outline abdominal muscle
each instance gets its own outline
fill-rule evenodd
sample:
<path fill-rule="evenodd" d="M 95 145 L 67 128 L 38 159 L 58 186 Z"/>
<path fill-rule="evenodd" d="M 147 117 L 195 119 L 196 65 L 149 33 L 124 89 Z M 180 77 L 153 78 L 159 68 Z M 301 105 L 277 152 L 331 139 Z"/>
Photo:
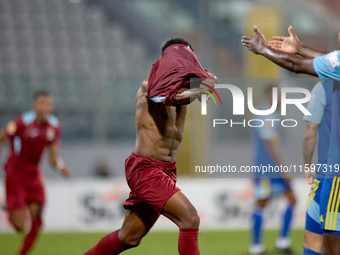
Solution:
<path fill-rule="evenodd" d="M 167 137 L 162 137 L 158 132 L 156 127 L 154 128 L 157 130 L 152 130 L 143 128 L 137 131 L 137 137 L 135 147 L 135 153 L 142 156 L 153 159 L 166 162 L 172 162 L 176 161 L 176 158 L 179 144 L 182 141 L 177 139 L 175 134 L 174 136 L 175 138 Z M 175 132 L 170 132 L 173 133 Z"/>

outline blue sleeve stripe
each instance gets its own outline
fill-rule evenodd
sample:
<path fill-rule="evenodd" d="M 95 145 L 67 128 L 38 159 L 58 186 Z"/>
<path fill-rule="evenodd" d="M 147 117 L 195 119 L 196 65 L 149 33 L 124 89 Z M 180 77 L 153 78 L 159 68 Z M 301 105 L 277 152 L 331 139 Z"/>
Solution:
<path fill-rule="evenodd" d="M 162 97 L 156 97 L 150 98 L 151 100 L 157 103 L 159 103 L 163 101 L 166 97 L 164 96 Z"/>
<path fill-rule="evenodd" d="M 33 122 L 36 118 L 36 115 L 34 111 L 29 111 L 31 112 L 27 112 L 22 115 L 22 119 L 24 124 L 27 125 L 28 125 Z"/>

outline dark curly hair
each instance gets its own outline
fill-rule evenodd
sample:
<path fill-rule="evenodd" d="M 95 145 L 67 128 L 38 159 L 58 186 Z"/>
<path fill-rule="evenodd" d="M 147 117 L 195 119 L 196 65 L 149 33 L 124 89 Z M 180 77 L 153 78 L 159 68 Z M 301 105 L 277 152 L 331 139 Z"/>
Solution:
<path fill-rule="evenodd" d="M 190 47 L 191 50 L 194 51 L 192 47 L 187 41 L 182 38 L 173 38 L 169 40 L 164 44 L 164 46 L 162 48 L 162 55 L 166 48 L 167 48 L 172 45 L 177 44 L 182 44 Z"/>

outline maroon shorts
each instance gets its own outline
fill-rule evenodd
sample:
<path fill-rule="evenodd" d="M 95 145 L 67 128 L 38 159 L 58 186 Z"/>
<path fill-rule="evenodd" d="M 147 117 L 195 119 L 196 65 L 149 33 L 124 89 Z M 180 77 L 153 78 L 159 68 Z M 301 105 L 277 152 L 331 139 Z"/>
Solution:
<path fill-rule="evenodd" d="M 6 176 L 6 193 L 7 207 L 8 211 L 11 211 L 17 209 L 26 207 L 27 203 L 34 202 L 34 203 L 43 204 L 45 203 L 44 180 L 42 173 L 36 177 L 24 179 L 20 179 L 10 176 Z"/>
<path fill-rule="evenodd" d="M 176 169 L 175 162 L 170 163 L 151 159 L 133 153 L 125 160 L 125 170 L 127 182 L 131 190 L 129 197 L 124 203 L 124 207 L 127 208 L 141 202 L 144 202 L 153 208 L 157 213 L 161 213 L 163 207 L 170 197 L 180 190 L 176 185 Z"/>

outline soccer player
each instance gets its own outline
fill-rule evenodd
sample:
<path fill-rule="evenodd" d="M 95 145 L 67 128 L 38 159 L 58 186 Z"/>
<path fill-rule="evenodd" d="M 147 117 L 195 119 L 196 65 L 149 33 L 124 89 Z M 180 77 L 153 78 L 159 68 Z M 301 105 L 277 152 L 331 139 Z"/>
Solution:
<path fill-rule="evenodd" d="M 200 88 L 182 88 L 190 83 L 190 78 L 198 77 L 211 86 L 215 86 L 215 80 L 201 66 L 189 43 L 182 39 L 176 38 L 166 42 L 162 49 L 162 57 L 153 65 L 148 79 L 144 80 L 136 95 L 136 139 L 134 152 L 125 160 L 125 168 L 126 178 L 131 191 L 129 197 L 124 204 L 126 211 L 125 219 L 120 229 L 102 238 L 97 245 L 84 254 L 89 255 L 114 255 L 130 248 L 138 246 L 142 239 L 149 231 L 161 214 L 173 221 L 179 227 L 178 250 L 180 255 L 199 255 L 198 238 L 199 217 L 195 208 L 176 185 L 176 155 L 183 136 L 187 105 L 196 98 L 200 99 L 203 92 Z"/>
<path fill-rule="evenodd" d="M 306 222 L 305 226 L 304 251 L 304 255 L 313 254 L 321 254 L 322 244 L 322 232 L 320 220 L 320 197 L 325 175 L 326 168 L 321 167 L 327 165 L 327 161 L 330 135 L 332 98 L 333 86 L 334 81 L 329 81 L 327 82 L 317 83 L 312 90 L 312 99 L 309 101 L 307 109 L 312 115 L 305 115 L 303 119 L 306 120 L 302 146 L 305 169 L 311 171 L 305 171 L 305 175 L 307 183 L 312 184 L 307 203 Z M 312 158 L 318 137 L 318 156 L 317 167 L 312 165 Z"/>
<path fill-rule="evenodd" d="M 65 166 L 58 154 L 59 148 L 59 141 L 61 130 L 60 124 L 56 117 L 51 115 L 53 108 L 53 99 L 49 92 L 41 90 L 34 93 L 34 107 L 33 111 L 27 112 L 16 118 L 5 126 L 0 133 L 0 147 L 5 141 L 10 141 L 10 152 L 5 168 L 6 177 L 5 181 L 7 210 L 9 214 L 9 220 L 12 226 L 19 232 L 23 232 L 25 223 L 26 209 L 28 208 L 31 220 L 31 229 L 25 236 L 21 247 L 18 253 L 20 255 L 24 255 L 28 253 L 35 241 L 42 225 L 42 214 L 45 201 L 44 182 L 44 178 L 39 169 L 39 165 L 40 159 L 45 147 L 49 147 L 49 160 L 51 165 L 65 177 L 70 176 L 70 168 Z"/>
<path fill-rule="evenodd" d="M 276 241 L 276 248 L 277 252 L 287 254 L 292 254 L 291 245 L 291 241 L 289 237 L 291 223 L 294 207 L 296 203 L 296 199 L 290 185 L 290 179 L 280 173 L 268 173 L 264 175 L 256 174 L 256 178 L 254 179 L 256 204 L 252 217 L 252 243 L 249 249 L 249 253 L 252 255 L 264 254 L 265 248 L 261 243 L 263 219 L 263 211 L 269 201 L 279 195 L 283 194 L 288 199 L 288 205 L 283 214 L 282 223 L 279 237 Z M 254 128 L 253 135 L 253 148 L 254 154 L 253 165 L 257 166 L 264 165 L 277 166 L 284 165 L 277 147 L 280 137 L 279 125 L 275 122 L 263 126 Z M 265 100 L 259 107 L 260 110 L 269 109 L 273 103 L 273 88 L 278 91 L 278 101 L 280 100 L 279 87 L 275 85 L 268 85 L 265 89 Z M 264 116 L 256 115 L 256 119 L 279 119 L 278 114 L 275 112 L 270 115 Z"/>
<path fill-rule="evenodd" d="M 333 80 L 331 127 L 329 151 L 327 161 L 327 176 L 333 177 L 324 179 L 320 201 L 320 211 L 321 215 L 320 220 L 323 231 L 323 245 L 322 254 L 340 254 L 340 214 L 338 214 L 340 200 L 339 187 L 340 177 L 338 176 L 339 172 L 340 154 L 340 116 L 339 112 L 340 104 L 340 51 L 334 51 L 329 53 L 313 49 L 303 45 L 292 31 L 292 27 L 289 27 L 290 37 L 273 37 L 277 42 L 272 42 L 267 46 L 264 36 L 260 33 L 255 25 L 253 29 L 257 36 L 243 36 L 241 42 L 246 47 L 253 53 L 262 55 L 273 62 L 288 70 L 298 73 L 303 73 L 320 77 L 323 81 Z M 340 41 L 340 32 L 339 34 L 339 43 Z"/>

